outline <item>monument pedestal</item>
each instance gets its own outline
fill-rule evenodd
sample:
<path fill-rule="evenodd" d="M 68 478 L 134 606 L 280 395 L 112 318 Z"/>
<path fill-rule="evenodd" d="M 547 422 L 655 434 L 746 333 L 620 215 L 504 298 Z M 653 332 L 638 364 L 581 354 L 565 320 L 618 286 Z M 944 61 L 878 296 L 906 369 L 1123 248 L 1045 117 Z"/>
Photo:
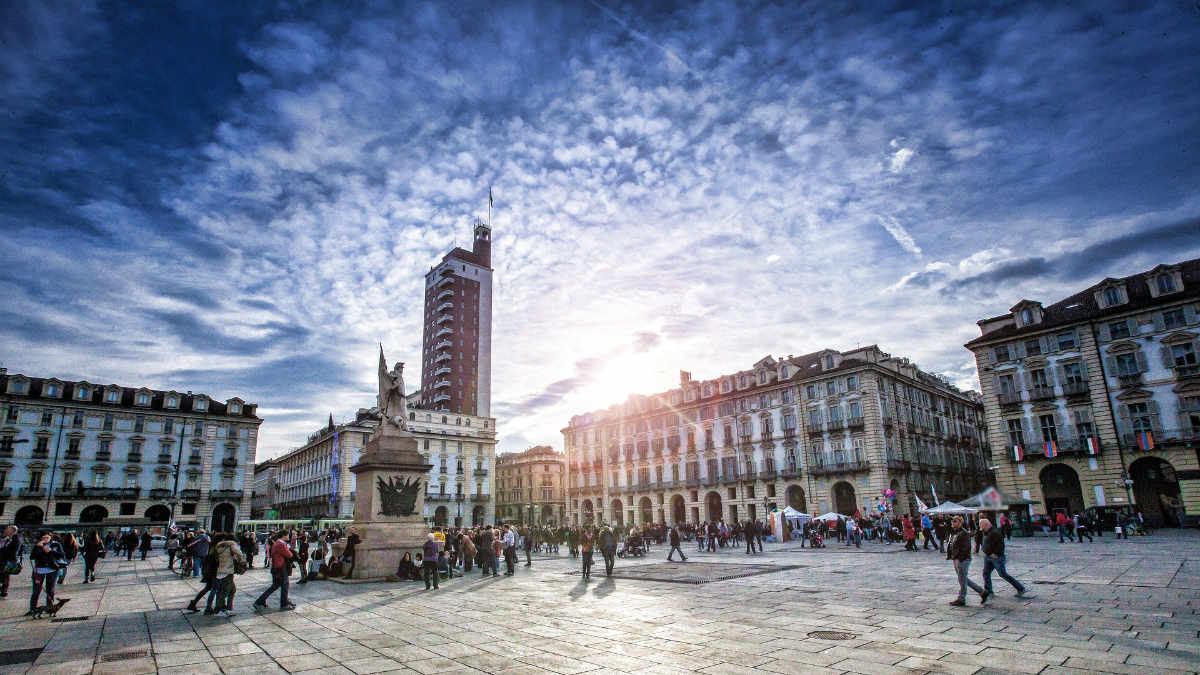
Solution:
<path fill-rule="evenodd" d="M 418 440 L 406 431 L 395 431 L 381 435 L 379 430 L 369 439 L 359 462 L 349 469 L 356 477 L 355 505 L 353 526 L 362 540 L 356 546 L 353 579 L 362 581 L 390 579 L 394 574 L 405 551 L 415 555 L 420 552 L 426 539 L 427 529 L 422 515 L 427 475 L 431 468 L 418 451 Z"/>

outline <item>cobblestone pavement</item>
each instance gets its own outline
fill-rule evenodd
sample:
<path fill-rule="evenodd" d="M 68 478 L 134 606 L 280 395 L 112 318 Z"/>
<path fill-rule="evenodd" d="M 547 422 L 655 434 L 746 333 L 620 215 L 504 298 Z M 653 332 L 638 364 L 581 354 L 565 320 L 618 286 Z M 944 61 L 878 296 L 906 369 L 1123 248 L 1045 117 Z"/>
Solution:
<path fill-rule="evenodd" d="M 28 605 L 29 575 L 15 581 L 9 597 L 0 601 L 0 665 L 0 673 L 141 673 L 145 672 L 498 673 L 704 673 L 709 674 L 843 672 L 866 673 L 928 672 L 937 673 L 1196 672 L 1200 667 L 1200 532 L 1165 532 L 1120 542 L 1109 536 L 1090 544 L 1058 544 L 1056 538 L 1015 539 L 1010 543 L 1009 570 L 1038 596 L 1030 600 L 1015 600 L 1011 588 L 997 578 L 999 596 L 984 606 L 948 607 L 957 590 L 952 569 L 941 554 L 867 544 L 861 551 L 834 544 L 823 550 L 797 549 L 794 544 L 768 545 L 765 554 L 752 557 L 732 548 L 709 555 L 685 544 L 690 563 L 798 565 L 792 569 L 697 584 L 631 579 L 604 579 L 602 562 L 587 583 L 578 576 L 578 561 L 565 556 L 535 556 L 533 568 L 518 567 L 517 577 L 455 579 L 428 593 L 420 583 L 292 585 L 295 612 L 253 612 L 249 604 L 268 582 L 261 568 L 238 578 L 237 617 L 226 619 L 180 612 L 200 585 L 166 572 L 161 556 L 144 562 L 102 561 L 97 585 L 78 585 L 79 566 L 74 564 L 59 596 L 72 598 L 61 614 L 87 620 L 62 622 L 22 618 Z M 665 561 L 666 547 L 654 547 L 646 558 L 617 561 L 619 570 Z M 846 641 L 810 637 L 815 630 L 851 633 Z"/>

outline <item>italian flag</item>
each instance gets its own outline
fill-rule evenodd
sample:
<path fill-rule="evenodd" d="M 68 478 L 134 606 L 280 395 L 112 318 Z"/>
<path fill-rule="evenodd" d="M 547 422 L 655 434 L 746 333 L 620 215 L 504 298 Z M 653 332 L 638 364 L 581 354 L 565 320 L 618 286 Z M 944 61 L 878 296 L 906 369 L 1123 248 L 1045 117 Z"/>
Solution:
<path fill-rule="evenodd" d="M 1024 454 L 1022 446 L 1018 445 L 1015 445 L 1011 447 L 1013 458 L 1015 462 L 1021 462 L 1024 458 Z"/>
<path fill-rule="evenodd" d="M 1084 449 L 1088 455 L 1098 455 L 1100 447 L 1099 439 L 1095 437 L 1087 437 L 1085 440 Z"/>
<path fill-rule="evenodd" d="M 1136 434 L 1137 442 L 1139 448 L 1144 451 L 1149 451 L 1155 449 L 1155 444 L 1153 436 L 1151 432 L 1142 431 Z"/>
<path fill-rule="evenodd" d="M 1044 441 L 1045 456 L 1048 458 L 1052 458 L 1056 457 L 1058 453 L 1056 441 Z"/>

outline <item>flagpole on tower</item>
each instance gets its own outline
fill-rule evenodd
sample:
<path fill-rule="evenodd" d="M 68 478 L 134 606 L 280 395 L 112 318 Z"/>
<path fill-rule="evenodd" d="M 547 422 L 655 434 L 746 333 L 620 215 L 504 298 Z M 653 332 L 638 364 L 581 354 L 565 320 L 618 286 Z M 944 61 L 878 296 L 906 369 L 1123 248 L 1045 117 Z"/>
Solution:
<path fill-rule="evenodd" d="M 492 221 L 493 203 L 492 187 L 493 186 L 489 185 L 489 200 L 488 223 L 488 228 L 491 229 L 492 227 Z"/>

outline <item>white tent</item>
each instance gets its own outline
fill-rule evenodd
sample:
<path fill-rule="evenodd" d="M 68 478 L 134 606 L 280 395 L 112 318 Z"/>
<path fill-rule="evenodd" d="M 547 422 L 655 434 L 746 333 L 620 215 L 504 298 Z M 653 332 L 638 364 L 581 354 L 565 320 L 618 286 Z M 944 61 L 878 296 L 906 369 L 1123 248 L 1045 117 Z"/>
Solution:
<path fill-rule="evenodd" d="M 791 520 L 797 519 L 804 520 L 811 519 L 811 515 L 798 511 L 790 506 L 786 506 L 782 511 L 784 518 Z"/>
<path fill-rule="evenodd" d="M 830 512 L 817 517 L 816 516 L 816 520 L 829 521 L 834 521 L 841 520 L 847 518 L 844 515 L 833 512 Z"/>
<path fill-rule="evenodd" d="M 952 514 L 961 515 L 965 515 L 977 513 L 979 509 L 960 505 L 950 501 L 944 501 L 939 506 L 927 509 L 925 513 L 931 515 L 948 515 Z"/>

